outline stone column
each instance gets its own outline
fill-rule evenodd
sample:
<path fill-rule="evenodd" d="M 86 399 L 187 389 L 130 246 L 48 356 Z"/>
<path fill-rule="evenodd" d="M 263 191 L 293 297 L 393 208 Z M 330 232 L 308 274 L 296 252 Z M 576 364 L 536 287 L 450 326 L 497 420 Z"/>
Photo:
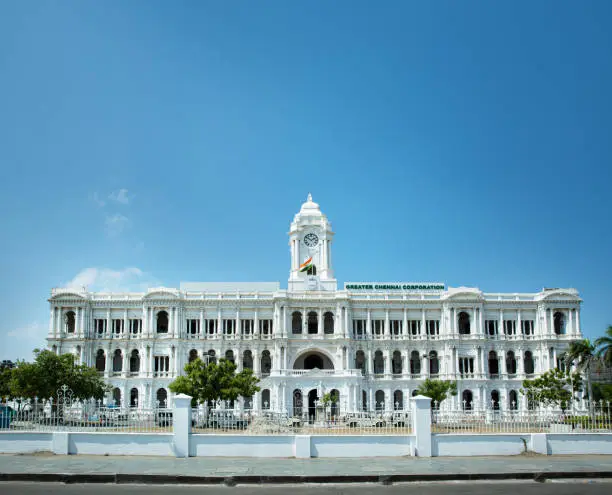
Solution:
<path fill-rule="evenodd" d="M 411 399 L 412 403 L 412 407 L 413 429 L 415 437 L 415 455 L 421 457 L 431 457 L 432 453 L 431 428 L 431 398 L 423 396 L 416 396 Z"/>
<path fill-rule="evenodd" d="M 369 308 L 367 311 L 366 330 L 366 339 L 372 339 L 372 331 L 371 312 Z"/>
<path fill-rule="evenodd" d="M 174 399 L 173 422 L 173 431 L 174 437 L 173 444 L 176 457 L 181 458 L 185 458 L 189 457 L 190 449 L 189 443 L 191 438 L 191 401 L 192 397 L 184 394 L 178 394 Z"/>
<path fill-rule="evenodd" d="M 105 367 L 105 372 L 104 374 L 106 379 L 110 378 L 110 376 L 112 368 L 112 361 L 113 357 L 111 351 L 111 347 L 107 345 L 105 360 L 106 360 Z"/>
<path fill-rule="evenodd" d="M 319 308 L 318 313 L 318 325 L 317 332 L 320 336 L 321 335 L 324 333 L 324 327 L 323 329 L 324 324 L 323 319 L 323 313 L 322 309 Z"/>
<path fill-rule="evenodd" d="M 384 372 L 385 376 L 389 376 L 391 372 L 390 368 L 391 360 L 390 356 L 391 352 L 390 350 L 385 350 L 383 355 L 384 365 Z"/>
<path fill-rule="evenodd" d="M 385 310 L 384 331 L 384 335 L 385 339 L 389 339 L 390 337 L 390 328 L 389 313 L 389 309 Z"/>
<path fill-rule="evenodd" d="M 122 349 L 122 376 L 123 378 L 127 378 L 129 370 L 129 351 L 127 347 L 126 347 Z M 129 402 L 129 397 L 128 399 L 128 404 Z"/>
<path fill-rule="evenodd" d="M 420 335 L 422 336 L 426 334 L 426 312 L 424 306 L 421 311 L 421 322 Z"/>
<path fill-rule="evenodd" d="M 240 373 L 243 369 L 243 359 L 241 354 L 240 349 L 237 348 L 233 350 L 236 362 L 236 372 Z"/>
<path fill-rule="evenodd" d="M 112 326 L 111 311 L 109 308 L 107 311 L 107 317 L 106 322 L 107 320 L 106 329 L 106 335 L 108 336 L 112 336 Z"/>
<path fill-rule="evenodd" d="M 50 312 L 49 331 L 48 333 L 49 337 L 53 337 L 55 334 L 55 319 L 56 319 L 55 315 L 56 311 L 56 306 L 52 306 Z"/>
<path fill-rule="evenodd" d="M 254 320 L 253 337 L 257 336 L 257 338 L 260 338 L 259 319 L 258 312 L 257 308 L 255 308 L 254 313 Z"/>
<path fill-rule="evenodd" d="M 253 358 L 253 371 L 256 376 L 260 376 L 261 372 L 261 364 L 259 351 L 254 349 L 252 352 Z"/>
<path fill-rule="evenodd" d="M 402 334 L 404 339 L 405 339 L 409 338 L 409 334 L 407 326 L 408 326 L 407 321 L 407 309 L 403 308 L 402 330 Z"/>

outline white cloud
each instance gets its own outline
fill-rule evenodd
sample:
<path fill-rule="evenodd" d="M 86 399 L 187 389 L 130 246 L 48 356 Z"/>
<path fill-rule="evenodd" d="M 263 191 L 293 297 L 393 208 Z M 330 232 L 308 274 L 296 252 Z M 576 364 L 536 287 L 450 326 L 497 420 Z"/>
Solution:
<path fill-rule="evenodd" d="M 128 190 L 123 188 L 121 189 L 120 189 L 116 192 L 112 192 L 108 197 L 110 200 L 123 204 L 127 205 L 129 203 Z"/>
<path fill-rule="evenodd" d="M 89 199 L 94 202 L 97 206 L 101 208 L 105 206 L 106 204 L 106 202 L 100 198 L 97 192 L 94 192 L 92 195 L 91 193 Z"/>
<path fill-rule="evenodd" d="M 126 216 L 119 214 L 114 214 L 106 217 L 105 222 L 105 226 L 107 234 L 111 237 L 117 236 L 127 228 L 130 222 Z"/>
<path fill-rule="evenodd" d="M 157 287 L 162 285 L 162 283 L 149 274 L 136 267 L 129 267 L 122 270 L 113 270 L 105 268 L 100 268 L 90 267 L 82 270 L 70 281 L 63 286 L 69 288 L 80 289 L 84 286 L 90 291 L 115 292 L 143 292 L 152 287 Z"/>

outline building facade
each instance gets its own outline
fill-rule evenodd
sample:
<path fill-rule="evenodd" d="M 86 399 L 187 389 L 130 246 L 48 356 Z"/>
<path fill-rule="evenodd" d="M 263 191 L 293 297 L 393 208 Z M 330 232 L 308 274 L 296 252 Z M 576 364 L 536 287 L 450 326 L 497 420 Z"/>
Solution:
<path fill-rule="evenodd" d="M 224 358 L 234 361 L 238 369 L 251 368 L 260 379 L 260 393 L 238 405 L 258 411 L 268 409 L 301 415 L 314 409 L 316 400 L 330 392 L 340 398 L 336 406 L 344 411 L 405 409 L 419 384 L 428 377 L 457 380 L 459 394 L 444 403 L 468 409 L 491 407 L 502 410 L 523 409 L 528 407 L 519 392 L 523 380 L 562 365 L 562 354 L 570 341 L 581 338 L 580 319 L 581 299 L 575 289 L 546 289 L 536 293 L 484 293 L 476 288 L 448 287 L 440 283 L 347 283 L 339 290 L 334 274 L 332 251 L 334 234 L 330 223 L 310 195 L 290 224 L 289 241 L 291 263 L 287 290 L 275 282 L 249 283 L 181 283 L 180 288 L 153 288 L 144 293 L 106 293 L 69 289 L 53 289 L 49 300 L 51 308 L 48 347 L 56 352 L 76 354 L 78 361 L 96 367 L 114 389 L 110 398 L 125 406 L 149 408 L 173 402 L 167 385 L 181 373 L 186 363 L 197 357 L 213 360 Z"/>

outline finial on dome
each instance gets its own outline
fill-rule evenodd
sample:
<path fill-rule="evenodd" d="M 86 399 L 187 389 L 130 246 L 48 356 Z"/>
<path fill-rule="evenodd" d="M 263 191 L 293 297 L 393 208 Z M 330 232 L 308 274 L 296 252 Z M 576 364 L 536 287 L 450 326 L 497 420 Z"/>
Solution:
<path fill-rule="evenodd" d="M 307 201 L 310 202 L 312 202 L 312 197 L 311 193 L 308 193 Z"/>

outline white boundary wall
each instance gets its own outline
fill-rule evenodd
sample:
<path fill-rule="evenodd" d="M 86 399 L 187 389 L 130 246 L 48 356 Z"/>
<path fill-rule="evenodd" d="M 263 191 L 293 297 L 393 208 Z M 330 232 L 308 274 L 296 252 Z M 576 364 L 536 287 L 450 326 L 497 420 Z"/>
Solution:
<path fill-rule="evenodd" d="M 415 455 L 423 457 L 446 456 L 518 455 L 527 449 L 542 454 L 612 454 L 612 433 L 493 433 L 431 434 L 430 399 L 425 397 L 412 397 L 414 425 L 414 435 L 285 435 L 191 434 L 190 397 L 178 395 L 175 400 L 173 433 L 69 432 L 65 431 L 39 432 L 0 431 L 0 453 L 30 453 L 40 451 L 51 451 L 58 454 L 134 455 L 224 457 L 296 457 L 300 458 L 319 457 L 381 457 Z"/>

